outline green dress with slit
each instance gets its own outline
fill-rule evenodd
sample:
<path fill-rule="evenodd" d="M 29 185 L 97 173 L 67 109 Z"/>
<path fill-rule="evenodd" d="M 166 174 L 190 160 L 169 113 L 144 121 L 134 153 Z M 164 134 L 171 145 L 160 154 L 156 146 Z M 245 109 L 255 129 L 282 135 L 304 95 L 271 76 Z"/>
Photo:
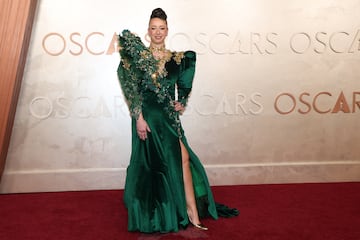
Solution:
<path fill-rule="evenodd" d="M 195 71 L 196 55 L 194 51 L 178 52 L 172 52 L 165 64 L 165 71 L 159 71 L 158 66 L 159 62 L 154 58 L 148 48 L 141 42 L 140 38 L 125 29 L 119 37 L 119 42 L 121 59 L 118 69 L 118 77 L 132 117 L 132 146 L 130 162 L 127 171 L 124 195 L 124 200 L 128 213 L 128 231 L 155 232 L 175 232 L 189 224 L 182 171 L 182 163 L 180 141 L 181 140 L 189 153 L 191 170 L 197 206 L 200 217 L 211 217 L 217 220 L 218 214 L 206 173 L 199 159 L 190 147 L 186 139 L 179 117 L 179 113 L 174 110 L 174 100 L 179 101 L 185 106 L 191 90 Z M 144 141 L 137 136 L 136 125 L 136 120 L 141 112 L 151 130 Z M 177 90 L 177 99 L 174 97 Z"/>

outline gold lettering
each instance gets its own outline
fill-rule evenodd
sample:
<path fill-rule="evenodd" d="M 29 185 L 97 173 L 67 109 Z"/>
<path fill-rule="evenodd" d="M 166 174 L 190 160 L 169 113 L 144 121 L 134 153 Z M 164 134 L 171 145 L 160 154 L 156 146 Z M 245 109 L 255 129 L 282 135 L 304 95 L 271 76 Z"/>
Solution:
<path fill-rule="evenodd" d="M 79 52 L 74 52 L 71 50 L 68 51 L 73 55 L 77 56 L 81 54 L 82 54 L 83 50 L 83 48 L 81 44 L 77 42 L 73 39 L 73 36 L 81 36 L 81 34 L 77 32 L 75 32 L 71 34 L 70 37 L 70 41 L 74 43 L 75 45 L 79 46 L 80 49 Z"/>
<path fill-rule="evenodd" d="M 337 112 L 341 111 L 345 113 L 349 113 L 350 111 L 348 104 L 344 95 L 342 91 L 339 96 L 332 112 L 333 113 L 339 113 Z"/>
<path fill-rule="evenodd" d="M 316 105 L 317 100 L 320 95 L 325 95 L 332 96 L 332 94 L 327 92 L 322 92 L 318 93 L 314 98 L 313 101 L 313 107 L 315 111 L 321 114 L 323 114 L 327 113 L 331 111 L 331 109 L 330 109 L 323 111 L 319 110 L 319 109 Z"/>
<path fill-rule="evenodd" d="M 90 33 L 86 38 L 85 43 L 86 48 L 89 52 L 90 53 L 94 55 L 100 55 L 104 54 L 105 51 L 97 52 L 95 52 L 91 50 L 90 49 L 88 45 L 88 42 L 90 38 L 94 35 L 97 35 L 104 36 L 104 34 L 100 32 L 94 32 Z"/>
<path fill-rule="evenodd" d="M 290 113 L 295 109 L 296 105 L 296 100 L 294 96 L 288 93 L 283 93 L 279 95 L 278 95 L 275 100 L 274 106 L 277 112 L 281 114 L 288 114 Z M 290 97 L 290 100 L 291 98 L 293 104 L 292 108 L 288 111 L 287 112 L 285 111 L 281 111 L 278 107 L 278 101 L 282 96 L 286 96 Z"/>
<path fill-rule="evenodd" d="M 65 38 L 61 35 L 57 33 L 52 32 L 52 33 L 47 34 L 43 39 L 42 44 L 42 46 L 46 53 L 48 53 L 50 55 L 54 56 L 58 56 L 64 52 L 66 47 L 66 42 Z M 51 52 L 47 49 L 46 42 L 49 37 L 54 36 L 52 35 L 57 36 L 61 39 L 63 43 L 63 47 L 59 52 L 55 53 Z"/>
<path fill-rule="evenodd" d="M 352 111 L 354 114 L 355 110 L 355 106 L 358 106 L 356 107 L 360 108 L 360 101 L 356 101 L 356 96 L 360 94 L 360 92 L 353 92 L 353 107 Z"/>
<path fill-rule="evenodd" d="M 112 39 L 106 52 L 106 55 L 110 55 L 114 53 L 115 52 L 119 52 L 118 35 L 115 31 L 112 38 Z"/>
<path fill-rule="evenodd" d="M 299 98 L 299 101 L 307 106 L 307 110 L 303 111 L 305 110 L 298 109 L 298 112 L 302 114 L 306 114 L 310 112 L 311 111 L 311 107 L 310 103 L 306 102 L 303 98 L 303 96 L 310 96 L 310 94 L 305 92 L 301 94 Z"/>

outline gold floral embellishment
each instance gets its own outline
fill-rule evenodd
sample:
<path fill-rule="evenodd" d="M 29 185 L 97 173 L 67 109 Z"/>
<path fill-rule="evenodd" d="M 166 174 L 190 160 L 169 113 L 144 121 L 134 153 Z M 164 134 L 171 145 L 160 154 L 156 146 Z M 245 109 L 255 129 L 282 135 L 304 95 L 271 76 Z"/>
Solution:
<path fill-rule="evenodd" d="M 178 64 L 178 66 L 181 62 L 181 61 L 184 57 L 184 52 L 175 52 L 174 55 L 173 59 L 175 60 L 176 64 Z"/>
<path fill-rule="evenodd" d="M 143 50 L 143 52 L 142 50 L 140 54 L 141 58 L 146 59 L 150 57 L 150 52 L 145 50 Z"/>
<path fill-rule="evenodd" d="M 131 65 L 130 64 L 126 59 L 122 59 L 122 61 L 123 65 L 126 70 L 129 70 Z"/>

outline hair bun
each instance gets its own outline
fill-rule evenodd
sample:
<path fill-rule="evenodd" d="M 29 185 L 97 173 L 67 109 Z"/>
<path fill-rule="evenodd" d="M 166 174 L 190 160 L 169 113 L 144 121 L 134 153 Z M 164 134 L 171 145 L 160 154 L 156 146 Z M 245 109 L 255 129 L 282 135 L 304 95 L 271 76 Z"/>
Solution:
<path fill-rule="evenodd" d="M 164 10 L 160 8 L 157 8 L 153 10 L 151 14 L 150 19 L 155 18 L 159 18 L 165 21 L 167 20 L 167 16 Z"/>

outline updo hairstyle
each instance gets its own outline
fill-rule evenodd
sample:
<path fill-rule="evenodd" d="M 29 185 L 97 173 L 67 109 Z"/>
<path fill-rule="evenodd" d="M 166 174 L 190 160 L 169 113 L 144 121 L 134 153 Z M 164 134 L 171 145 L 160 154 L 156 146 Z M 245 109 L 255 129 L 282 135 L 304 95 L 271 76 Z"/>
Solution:
<path fill-rule="evenodd" d="M 166 23 L 167 21 L 167 16 L 164 10 L 160 8 L 157 8 L 153 10 L 150 17 L 150 20 L 154 18 L 158 18 L 164 20 Z"/>

